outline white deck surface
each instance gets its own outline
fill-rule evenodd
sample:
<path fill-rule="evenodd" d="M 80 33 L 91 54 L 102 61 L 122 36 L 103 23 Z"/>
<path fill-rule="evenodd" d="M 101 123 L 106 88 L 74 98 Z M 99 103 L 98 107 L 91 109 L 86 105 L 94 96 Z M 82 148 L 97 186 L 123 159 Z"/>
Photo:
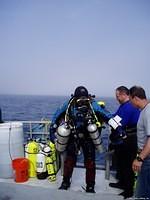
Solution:
<path fill-rule="evenodd" d="M 58 173 L 56 182 L 51 183 L 47 179 L 43 180 L 39 180 L 35 178 L 30 178 L 27 182 L 21 183 L 17 183 L 12 179 L 0 179 L 0 200 L 122 200 L 123 198 L 124 197 L 118 195 L 122 190 L 117 189 L 109 187 L 109 182 L 115 182 L 114 178 L 111 176 L 109 181 L 105 179 L 105 171 L 101 170 L 97 170 L 96 180 L 96 184 L 95 189 L 96 193 L 94 194 L 86 193 L 82 188 L 85 184 L 84 180 L 85 178 L 85 169 L 81 168 L 75 168 L 73 174 L 72 181 L 70 189 L 66 191 L 62 190 L 57 190 L 60 185 L 62 180 L 62 176 Z"/>

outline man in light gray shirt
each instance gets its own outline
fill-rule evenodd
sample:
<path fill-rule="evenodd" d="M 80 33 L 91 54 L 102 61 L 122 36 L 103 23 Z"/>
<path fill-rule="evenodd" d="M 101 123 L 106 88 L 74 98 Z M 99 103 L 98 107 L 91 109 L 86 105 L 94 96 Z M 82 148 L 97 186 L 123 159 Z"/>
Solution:
<path fill-rule="evenodd" d="M 141 109 L 141 111 L 137 126 L 137 134 L 138 150 L 138 154 L 136 158 L 133 162 L 132 167 L 135 172 L 138 172 L 137 184 L 136 186 L 135 197 L 138 198 L 150 199 L 150 103 L 147 98 L 145 92 L 145 91 L 142 87 L 134 86 L 130 89 L 130 100 L 132 104 L 136 107 Z"/>

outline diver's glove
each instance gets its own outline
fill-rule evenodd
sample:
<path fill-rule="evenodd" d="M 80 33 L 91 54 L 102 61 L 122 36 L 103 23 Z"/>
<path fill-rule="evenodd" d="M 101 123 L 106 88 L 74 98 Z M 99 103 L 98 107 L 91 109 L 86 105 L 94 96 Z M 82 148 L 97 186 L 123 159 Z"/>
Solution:
<path fill-rule="evenodd" d="M 126 132 L 121 128 L 123 127 L 119 126 L 114 130 L 113 129 L 109 137 L 113 145 L 114 144 L 119 144 L 123 143 L 124 139 L 128 138 L 127 137 L 127 136 Z"/>
<path fill-rule="evenodd" d="M 50 141 L 53 143 L 55 143 L 56 139 L 56 133 L 57 125 L 55 124 L 51 124 L 50 127 Z"/>

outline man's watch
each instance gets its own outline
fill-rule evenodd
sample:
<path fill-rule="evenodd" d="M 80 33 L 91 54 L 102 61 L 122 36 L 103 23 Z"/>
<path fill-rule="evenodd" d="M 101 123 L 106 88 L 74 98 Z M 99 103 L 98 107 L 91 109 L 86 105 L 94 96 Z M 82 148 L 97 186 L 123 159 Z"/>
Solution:
<path fill-rule="evenodd" d="M 144 160 L 138 155 L 136 158 L 139 162 L 144 162 Z"/>

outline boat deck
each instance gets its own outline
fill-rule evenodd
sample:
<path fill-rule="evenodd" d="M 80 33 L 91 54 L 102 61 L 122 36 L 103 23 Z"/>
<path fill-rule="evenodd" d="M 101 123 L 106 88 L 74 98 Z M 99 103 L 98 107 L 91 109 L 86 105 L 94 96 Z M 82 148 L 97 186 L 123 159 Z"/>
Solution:
<path fill-rule="evenodd" d="M 85 186 L 85 168 L 82 166 L 75 168 L 73 173 L 71 187 L 66 191 L 58 189 L 62 181 L 61 170 L 57 173 L 57 178 L 55 182 L 49 182 L 48 179 L 42 180 L 35 178 L 31 178 L 27 181 L 22 183 L 16 183 L 12 177 L 11 179 L 5 178 L 0 178 L 0 200 L 38 200 L 122 200 L 124 197 L 117 195 L 123 191 L 121 190 L 109 187 L 109 182 L 116 182 L 114 177 L 114 173 L 110 173 L 110 154 L 108 154 L 105 159 L 106 159 L 106 165 L 105 167 L 106 171 L 101 169 L 102 168 L 97 168 L 95 189 L 96 193 L 92 194 L 90 193 L 86 193 L 82 187 Z M 25 138 L 35 138 L 36 135 L 38 139 L 41 135 L 41 139 L 47 138 L 49 134 L 48 129 L 50 122 L 44 121 L 38 122 L 27 121 L 22 122 L 25 127 L 26 132 L 24 134 Z M 39 123 L 41 128 L 39 132 Z M 45 124 L 43 129 L 43 123 Z M 61 163 L 63 163 L 63 159 L 62 161 Z M 1 177 L 3 177 L 0 173 Z"/>
<path fill-rule="evenodd" d="M 96 184 L 95 189 L 96 193 L 92 194 L 90 193 L 86 193 L 82 188 L 82 186 L 85 186 L 84 178 L 85 176 L 85 169 L 83 168 L 75 168 L 73 174 L 72 181 L 70 189 L 66 191 L 62 190 L 58 190 L 59 185 L 60 186 L 62 179 L 61 173 L 59 171 L 57 175 L 57 180 L 54 182 L 50 182 L 46 179 L 44 180 L 40 180 L 35 178 L 31 178 L 27 181 L 23 183 L 17 183 L 12 179 L 0 179 L 0 200 L 25 200 L 30 199 L 35 200 L 39 199 L 46 200 L 81 200 L 79 199 L 86 200 L 122 200 L 123 198 L 124 197 L 118 195 L 122 190 L 109 187 L 109 182 L 111 181 L 115 182 L 115 178 L 111 175 L 110 176 L 110 180 L 106 180 L 105 177 L 105 171 L 103 170 L 97 170 L 96 177 Z"/>

